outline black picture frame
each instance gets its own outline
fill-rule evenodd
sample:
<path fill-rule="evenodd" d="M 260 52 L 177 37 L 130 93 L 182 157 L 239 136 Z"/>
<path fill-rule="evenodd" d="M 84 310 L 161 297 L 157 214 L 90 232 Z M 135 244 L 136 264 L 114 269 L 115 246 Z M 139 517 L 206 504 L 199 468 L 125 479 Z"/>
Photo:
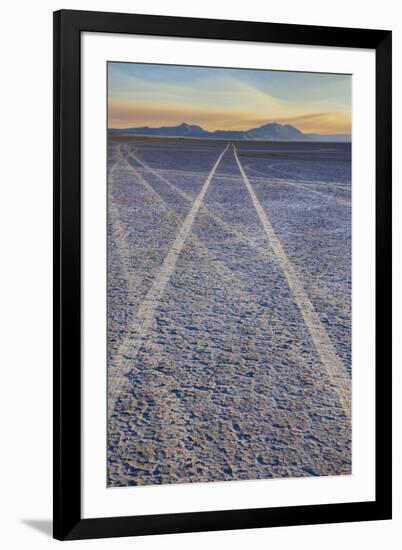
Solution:
<path fill-rule="evenodd" d="M 54 13 L 54 529 L 54 537 L 63 540 L 266 527 L 389 519 L 392 507 L 391 475 L 391 395 L 391 159 L 392 122 L 391 117 L 391 31 L 203 19 L 62 10 Z M 83 32 L 134 34 L 161 36 L 374 49 L 376 57 L 376 344 L 376 494 L 375 501 L 347 503 L 152 515 L 82 519 L 81 509 L 81 198 L 80 172 L 81 168 L 81 58 L 80 37 Z"/>

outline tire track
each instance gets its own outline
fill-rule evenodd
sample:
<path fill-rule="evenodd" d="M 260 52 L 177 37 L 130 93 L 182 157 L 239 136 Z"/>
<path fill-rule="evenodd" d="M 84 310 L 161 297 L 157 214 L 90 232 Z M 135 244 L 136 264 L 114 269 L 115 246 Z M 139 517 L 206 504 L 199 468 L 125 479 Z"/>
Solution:
<path fill-rule="evenodd" d="M 188 238 L 197 246 L 198 251 L 204 260 L 211 263 L 211 267 L 215 268 L 218 274 L 225 282 L 234 284 L 240 288 L 241 288 L 243 284 L 233 271 L 222 262 L 211 255 L 210 252 L 204 243 L 195 234 Z M 128 161 L 126 157 L 122 156 L 119 158 L 125 162 L 128 167 L 133 173 L 139 182 L 150 194 L 155 200 L 167 213 L 172 219 L 176 225 L 180 226 L 183 222 L 183 218 L 173 211 L 164 200 L 152 186 L 132 164 Z M 127 345 L 126 338 L 122 343 L 115 355 L 118 357 L 126 354 Z M 125 242 L 128 243 L 128 242 L 124 235 Z M 251 299 L 248 294 L 248 299 Z"/>
<path fill-rule="evenodd" d="M 278 183 L 282 183 L 286 185 L 302 189 L 315 194 L 319 195 L 328 200 L 334 200 L 346 206 L 351 207 L 351 201 L 346 200 L 336 196 L 327 194 L 310 188 L 310 184 L 305 184 L 297 182 L 279 178 L 275 178 Z M 251 168 L 252 171 L 260 174 L 263 172 L 258 171 L 253 168 Z M 268 177 L 264 178 L 259 177 L 260 180 L 267 181 Z M 272 169 L 271 166 L 267 167 Z M 337 184 L 333 184 L 334 186 Z M 314 182 L 311 183 L 315 184 Z"/>
<path fill-rule="evenodd" d="M 345 189 L 350 189 L 351 187 L 350 185 L 342 184 L 335 182 L 331 181 L 311 180 L 307 180 L 299 178 L 294 180 L 295 176 L 279 168 L 274 163 L 265 167 L 283 176 L 291 177 L 287 180 L 295 183 L 306 184 L 317 184 L 322 185 L 339 187 Z M 266 174 L 260 170 L 250 167 L 250 165 L 246 165 L 245 168 L 255 173 L 262 175 L 263 179 L 266 179 Z M 282 182 L 282 177 L 275 176 L 277 177 L 271 179 L 277 179 Z"/>
<path fill-rule="evenodd" d="M 110 214 L 109 220 L 111 224 L 113 234 L 114 234 L 115 247 L 121 260 L 122 275 L 127 284 L 129 294 L 133 293 L 138 288 L 138 278 L 134 278 L 134 274 L 131 274 L 127 258 L 127 252 L 130 247 L 124 227 L 117 208 L 112 198 L 109 198 L 108 203 L 108 211 Z M 114 165 L 111 170 L 108 177 L 110 183 L 114 183 L 114 178 L 117 168 L 121 168 L 120 161 L 120 158 Z"/>
<path fill-rule="evenodd" d="M 203 255 L 204 259 L 211 263 L 217 270 L 220 276 L 227 281 L 235 282 L 241 288 L 241 282 L 234 272 L 220 260 L 213 256 L 211 254 L 207 247 L 200 238 L 193 234 L 189 239 L 196 245 L 199 252 Z M 171 209 L 165 201 L 160 195 L 135 167 L 131 165 L 129 161 L 124 157 L 122 157 L 141 184 L 143 185 L 174 221 L 179 227 L 183 222 L 183 218 Z M 272 254 L 268 254 L 272 259 Z"/>
<path fill-rule="evenodd" d="M 328 200 L 333 200 L 337 202 L 350 208 L 351 208 L 351 201 L 346 200 L 335 196 L 333 195 L 329 195 L 316 190 L 317 189 L 311 189 L 309 185 L 305 185 L 297 183 L 293 183 L 285 180 L 282 182 L 287 185 L 299 188 L 318 195 Z"/>
<path fill-rule="evenodd" d="M 214 268 L 220 278 L 224 280 L 226 283 L 235 284 L 238 288 L 242 287 L 243 283 L 230 268 L 226 266 L 223 262 L 210 255 L 210 252 L 204 243 L 193 234 L 189 239 L 196 245 L 198 251 L 205 261 L 209 262 L 212 268 Z M 146 180 L 143 176 L 129 161 L 126 157 L 120 154 L 120 160 L 124 162 L 138 181 L 150 194 L 155 200 L 166 212 L 178 227 L 183 223 L 183 218 L 171 209 L 164 200 Z M 121 357 L 127 355 L 131 337 L 130 333 L 125 336 L 109 362 L 110 366 Z M 124 255 L 124 248 L 129 246 L 124 233 L 124 229 L 122 227 L 124 241 L 125 245 L 121 247 Z M 129 284 L 129 277 L 127 269 L 124 272 L 128 278 L 126 283 Z M 139 282 L 137 278 L 136 284 L 132 288 L 137 289 Z M 250 300 L 250 295 L 246 295 L 246 299 Z"/>
<path fill-rule="evenodd" d="M 351 186 L 337 183 L 335 182 L 328 182 L 317 180 L 306 180 L 302 179 L 298 180 L 293 180 L 287 179 L 288 183 L 294 183 L 303 185 L 323 187 L 331 188 L 335 187 L 344 190 L 351 190 Z M 194 176 L 198 177 L 203 175 L 203 172 L 178 170 L 170 169 L 158 169 L 158 173 L 162 176 L 172 177 L 181 176 Z M 242 179 L 240 175 L 236 175 L 230 174 L 230 176 L 223 174 L 216 174 L 214 179 L 225 179 L 229 177 L 235 181 Z M 259 176 L 253 176 L 253 181 L 260 182 L 267 182 L 267 174 Z M 286 180 L 277 176 L 270 178 L 270 182 L 280 183 Z M 253 168 L 249 165 L 245 165 L 244 168 L 251 172 L 262 174 L 264 173 Z M 270 165 L 266 168 L 272 168 Z"/>
<path fill-rule="evenodd" d="M 249 193 L 264 230 L 274 251 L 305 322 L 320 358 L 326 370 L 346 416 L 350 419 L 351 415 L 351 382 L 344 366 L 337 354 L 326 330 L 305 291 L 302 283 L 295 269 L 286 254 L 268 218 L 266 213 L 258 199 L 238 157 L 236 147 L 232 144 L 234 155 L 245 185 Z"/>
<path fill-rule="evenodd" d="M 179 256 L 190 232 L 196 216 L 202 205 L 203 201 L 216 170 L 229 146 L 229 144 L 219 156 L 208 175 L 190 210 L 181 226 L 173 243 L 163 262 L 158 275 L 155 279 L 153 284 L 138 309 L 134 326 L 130 327 L 131 338 L 124 355 L 124 362 L 116 372 L 112 372 L 108 381 L 108 409 L 110 415 L 113 412 L 115 403 L 118 397 L 128 371 L 128 361 L 135 358 L 154 320 L 156 306 L 162 297 L 167 285 L 174 270 Z"/>
<path fill-rule="evenodd" d="M 245 242 L 250 246 L 256 250 L 262 255 L 269 258 L 273 257 L 267 250 L 262 247 L 251 238 L 245 235 L 226 222 L 219 216 L 210 210 L 207 206 L 203 204 L 202 208 L 205 214 L 226 230 L 233 234 L 241 241 Z M 171 190 L 180 196 L 185 200 L 189 202 L 193 202 L 193 197 L 175 185 L 156 170 L 149 166 L 131 152 L 132 153 L 127 153 L 128 157 L 133 159 L 147 171 L 151 173 L 166 184 Z M 217 178 L 222 176 L 216 175 Z"/>

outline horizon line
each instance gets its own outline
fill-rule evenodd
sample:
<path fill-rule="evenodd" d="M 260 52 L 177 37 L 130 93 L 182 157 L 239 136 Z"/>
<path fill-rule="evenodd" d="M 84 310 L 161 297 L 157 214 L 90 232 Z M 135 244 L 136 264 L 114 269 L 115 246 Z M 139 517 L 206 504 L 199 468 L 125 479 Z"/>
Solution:
<path fill-rule="evenodd" d="M 289 123 L 285 123 L 283 124 L 275 122 L 269 122 L 262 124 L 259 126 L 252 127 L 246 130 L 238 129 L 232 129 L 228 130 L 222 129 L 212 130 L 206 130 L 203 126 L 193 123 L 189 123 L 184 121 L 176 124 L 154 126 L 150 125 L 132 126 L 117 127 L 108 125 L 107 130 L 121 130 L 121 131 L 133 129 L 146 128 L 157 130 L 161 128 L 174 128 L 182 126 L 191 126 L 199 128 L 207 132 L 212 134 L 216 132 L 242 132 L 247 133 L 247 132 L 260 127 L 268 125 L 276 125 L 282 127 L 290 127 L 294 128 L 300 132 L 305 135 L 309 135 L 314 134 L 318 135 L 351 136 L 353 133 L 343 132 L 338 133 L 336 132 L 325 133 L 321 132 L 304 132 L 294 125 Z"/>

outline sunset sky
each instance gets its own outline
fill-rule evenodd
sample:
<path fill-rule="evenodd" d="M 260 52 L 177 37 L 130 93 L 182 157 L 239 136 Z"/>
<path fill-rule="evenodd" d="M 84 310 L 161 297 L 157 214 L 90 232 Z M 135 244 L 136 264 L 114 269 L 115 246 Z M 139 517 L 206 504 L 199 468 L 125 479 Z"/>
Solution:
<path fill-rule="evenodd" d="M 207 130 L 246 130 L 269 122 L 290 123 L 305 133 L 340 134 L 351 134 L 351 76 L 343 75 L 239 69 L 232 69 L 109 62 L 108 67 L 108 128 L 123 128 L 145 126 L 155 127 L 176 125 L 183 122 L 200 125 Z"/>

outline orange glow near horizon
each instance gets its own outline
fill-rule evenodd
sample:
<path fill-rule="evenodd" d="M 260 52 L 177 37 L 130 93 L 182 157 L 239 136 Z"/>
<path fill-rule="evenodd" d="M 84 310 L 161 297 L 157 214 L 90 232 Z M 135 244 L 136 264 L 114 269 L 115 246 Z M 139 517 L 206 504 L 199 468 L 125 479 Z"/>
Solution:
<path fill-rule="evenodd" d="M 314 113 L 298 116 L 260 118 L 258 113 L 225 112 L 212 110 L 204 111 L 177 108 L 140 106 L 114 103 L 110 103 L 108 114 L 108 128 L 123 128 L 149 126 L 153 127 L 168 126 L 174 126 L 184 122 L 198 125 L 209 131 L 220 130 L 246 130 L 260 126 L 267 123 L 274 122 L 282 124 L 291 124 L 303 132 L 308 133 L 337 134 L 351 134 L 351 116 L 345 113 L 333 112 Z"/>
<path fill-rule="evenodd" d="M 272 122 L 292 125 L 306 133 L 335 134 L 351 134 L 351 79 L 342 75 L 320 75 L 300 73 L 282 73 L 267 71 L 240 70 L 125 64 L 112 64 L 109 68 L 108 109 L 108 128 L 114 128 L 175 126 L 184 122 L 201 126 L 206 130 L 246 130 Z"/>

